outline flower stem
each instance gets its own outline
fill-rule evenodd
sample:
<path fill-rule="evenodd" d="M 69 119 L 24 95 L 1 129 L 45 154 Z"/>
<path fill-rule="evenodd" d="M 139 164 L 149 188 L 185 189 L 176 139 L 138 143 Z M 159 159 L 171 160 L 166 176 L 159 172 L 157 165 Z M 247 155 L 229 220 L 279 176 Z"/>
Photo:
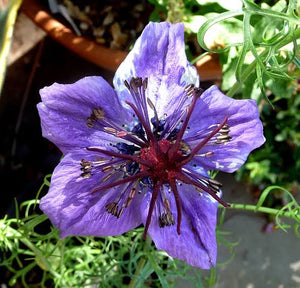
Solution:
<path fill-rule="evenodd" d="M 281 212 L 280 210 L 273 208 L 266 207 L 262 206 L 258 207 L 256 205 L 242 204 L 230 203 L 230 205 L 227 209 L 245 210 L 248 211 L 264 213 L 269 214 L 276 215 L 280 212 Z M 282 212 L 280 216 L 283 216 L 289 218 L 295 218 L 295 214 L 285 211 L 286 212 Z M 222 206 L 220 205 L 220 207 L 224 207 Z"/>
<path fill-rule="evenodd" d="M 140 258 L 135 272 L 129 283 L 128 288 L 134 288 L 138 279 L 139 279 L 139 275 L 142 270 L 147 262 L 147 260 L 145 256 L 147 251 L 148 251 L 151 246 L 152 240 L 149 236 L 146 239 L 144 246 L 143 252 L 144 255 L 141 257 Z"/>

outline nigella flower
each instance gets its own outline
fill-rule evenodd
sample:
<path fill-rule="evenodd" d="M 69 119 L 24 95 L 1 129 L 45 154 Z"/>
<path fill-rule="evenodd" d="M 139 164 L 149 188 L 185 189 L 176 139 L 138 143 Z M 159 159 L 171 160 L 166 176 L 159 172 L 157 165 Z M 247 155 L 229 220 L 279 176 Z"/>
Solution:
<path fill-rule="evenodd" d="M 114 80 L 114 90 L 102 77 L 86 77 L 73 84 L 66 85 L 54 84 L 41 90 L 42 101 L 38 106 L 44 136 L 57 145 L 65 155 L 53 174 L 49 193 L 41 199 L 40 206 L 60 232 L 62 238 L 71 235 L 91 235 L 96 236 L 119 235 L 144 223 L 144 237 L 149 234 L 158 248 L 166 251 L 169 255 L 183 260 L 192 265 L 207 269 L 216 264 L 216 241 L 215 236 L 216 216 L 218 203 L 228 206 L 221 198 L 221 183 L 208 177 L 207 170 L 216 169 L 227 172 L 234 172 L 244 163 L 250 151 L 262 145 L 264 141 L 262 126 L 256 104 L 253 100 L 235 100 L 223 95 L 215 85 L 204 92 L 199 86 L 199 80 L 195 70 L 186 60 L 182 24 L 150 23 L 136 43 L 133 49 L 117 71 Z"/>

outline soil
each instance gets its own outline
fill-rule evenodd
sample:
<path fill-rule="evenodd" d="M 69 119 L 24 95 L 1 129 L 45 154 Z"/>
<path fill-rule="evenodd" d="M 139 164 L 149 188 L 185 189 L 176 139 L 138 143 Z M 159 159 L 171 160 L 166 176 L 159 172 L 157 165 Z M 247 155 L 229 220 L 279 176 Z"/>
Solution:
<path fill-rule="evenodd" d="M 118 0 L 99 1 L 91 0 L 61 0 L 62 4 L 66 7 L 69 14 L 82 35 L 98 43 L 114 49 L 129 51 L 131 47 L 139 36 L 149 21 L 149 18 L 155 7 L 145 0 L 130 0 L 132 1 Z"/>

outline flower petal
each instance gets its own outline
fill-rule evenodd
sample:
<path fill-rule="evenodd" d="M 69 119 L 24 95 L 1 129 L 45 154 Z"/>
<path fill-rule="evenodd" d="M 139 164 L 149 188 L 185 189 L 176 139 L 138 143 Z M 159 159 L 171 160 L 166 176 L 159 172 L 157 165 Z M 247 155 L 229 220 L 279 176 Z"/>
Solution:
<path fill-rule="evenodd" d="M 51 221 L 60 231 L 60 236 L 65 237 L 69 235 L 89 235 L 98 236 L 119 235 L 138 226 L 141 222 L 140 214 L 137 208 L 141 205 L 142 195 L 136 195 L 129 207 L 124 209 L 122 216 L 118 218 L 108 213 L 105 208 L 106 204 L 111 203 L 118 200 L 122 191 L 126 188 L 126 184 L 103 191 L 95 193 L 90 192 L 101 185 L 100 181 L 105 174 L 98 170 L 89 178 L 84 178 L 81 176 L 80 164 L 82 159 L 89 161 L 95 161 L 99 160 L 99 154 L 82 150 L 83 151 L 75 151 L 65 156 L 54 171 L 51 181 L 51 185 L 48 194 L 41 199 L 40 206 L 44 213 L 48 215 Z M 126 194 L 123 198 L 126 200 Z"/>
<path fill-rule="evenodd" d="M 210 132 L 218 126 L 215 125 L 220 123 L 228 116 L 227 124 L 229 125 L 231 139 L 228 143 L 216 144 L 211 141 L 200 150 L 198 154 L 203 156 L 194 157 L 193 163 L 203 167 L 207 170 L 220 170 L 226 172 L 234 172 L 245 162 L 250 152 L 262 145 L 265 141 L 263 134 L 263 127 L 259 117 L 259 113 L 255 100 L 236 100 L 228 97 L 221 92 L 216 86 L 212 86 L 202 94 L 201 98 L 197 102 L 195 109 L 190 120 L 188 133 L 184 135 L 184 140 L 193 148 L 205 138 Z M 203 155 L 208 152 L 214 152 L 208 158 Z M 213 125 L 215 128 L 208 128 Z M 195 137 L 198 131 L 199 136 Z"/>
<path fill-rule="evenodd" d="M 170 100 L 178 101 L 176 97 L 182 97 L 186 85 L 192 83 L 199 85 L 199 77 L 195 68 L 187 60 L 185 52 L 184 33 L 184 27 L 182 23 L 175 24 L 171 24 L 167 22 L 157 23 L 150 22 L 146 27 L 142 34 L 136 42 L 134 47 L 116 72 L 114 80 L 114 85 L 122 101 L 131 100 L 128 90 L 124 84 L 125 80 L 129 81 L 133 77 L 148 78 L 148 86 L 147 95 L 155 106 L 160 117 L 166 112 L 171 115 L 174 104 L 170 104 Z"/>
<path fill-rule="evenodd" d="M 209 269 L 216 264 L 217 247 L 215 234 L 217 207 L 218 203 L 205 193 L 201 195 L 189 185 L 183 184 L 178 188 L 181 199 L 182 209 L 181 233 L 179 236 L 176 231 L 177 225 L 177 214 L 175 201 L 173 195 L 170 195 L 169 199 L 172 213 L 175 220 L 175 225 L 160 228 L 158 220 L 163 207 L 162 200 L 158 199 L 154 210 L 148 232 L 158 249 L 164 250 L 172 257 L 185 261 L 189 264 L 204 269 Z M 152 192 L 148 192 L 143 200 L 141 208 L 143 223 L 146 221 Z"/>
<path fill-rule="evenodd" d="M 93 109 L 100 108 L 103 110 L 104 116 L 107 121 L 119 123 L 128 119 L 126 112 L 121 106 L 116 94 L 111 86 L 101 77 L 86 77 L 72 84 L 59 84 L 55 83 L 48 87 L 43 88 L 40 92 L 42 98 L 42 102 L 38 104 L 38 108 L 42 124 L 43 136 L 47 138 L 54 143 L 65 153 L 73 149 L 96 145 L 100 146 L 111 140 L 111 137 L 98 129 L 92 129 L 87 127 L 87 118 L 91 116 Z"/>

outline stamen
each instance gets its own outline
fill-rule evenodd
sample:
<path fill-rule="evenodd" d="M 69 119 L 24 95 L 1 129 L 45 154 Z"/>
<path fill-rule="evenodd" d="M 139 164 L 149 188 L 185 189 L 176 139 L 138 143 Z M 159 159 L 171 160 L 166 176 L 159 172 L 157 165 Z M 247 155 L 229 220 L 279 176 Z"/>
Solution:
<path fill-rule="evenodd" d="M 123 205 L 117 214 L 116 217 L 119 218 L 120 218 L 123 213 L 125 207 Z"/>
<path fill-rule="evenodd" d="M 100 120 L 105 119 L 104 114 L 104 112 L 102 108 L 100 107 L 93 109 L 91 114 L 90 117 L 87 118 L 87 125 L 89 128 L 93 128 L 94 126 L 92 122 L 97 122 L 97 120 Z"/>
<path fill-rule="evenodd" d="M 118 204 L 117 202 L 113 202 L 111 203 L 107 203 L 105 206 L 107 213 L 114 215 L 112 216 L 117 216 L 118 214 Z"/>
<path fill-rule="evenodd" d="M 124 83 L 127 89 L 130 90 L 131 89 L 129 84 L 127 80 L 125 80 Z"/>
<path fill-rule="evenodd" d="M 91 177 L 92 176 L 91 171 L 93 167 L 93 163 L 84 159 L 82 159 L 80 164 L 81 166 L 80 170 L 84 172 L 81 173 L 81 177 L 86 178 L 86 179 Z"/>
<path fill-rule="evenodd" d="M 137 117 L 144 128 L 148 138 L 148 140 L 151 140 L 152 142 L 156 142 L 156 140 L 152 132 L 148 122 L 144 118 L 138 110 L 134 105 L 133 103 L 126 101 L 126 105 L 127 103 L 134 111 Z"/>
<path fill-rule="evenodd" d="M 108 174 L 101 179 L 102 184 L 103 183 L 107 181 L 108 179 L 112 177 L 114 173 L 112 172 Z"/>
<path fill-rule="evenodd" d="M 127 199 L 125 205 L 126 208 L 130 205 L 136 193 L 136 189 L 135 187 L 130 190 L 132 191 L 130 191 Z"/>
<path fill-rule="evenodd" d="M 142 87 L 143 86 L 142 79 L 143 78 L 137 77 L 135 78 L 131 78 L 130 83 L 130 87 L 133 89 L 135 93 L 138 93 L 138 88 Z"/>
<path fill-rule="evenodd" d="M 209 151 L 203 154 L 196 154 L 195 157 L 209 157 L 213 156 L 214 152 L 213 151 Z"/>
<path fill-rule="evenodd" d="M 143 177 L 147 177 L 151 175 L 151 173 L 147 172 L 141 172 L 139 173 L 138 173 L 115 182 L 109 183 L 107 184 L 96 188 L 91 191 L 92 194 L 111 188 L 127 183 L 138 179 L 142 179 Z"/>
<path fill-rule="evenodd" d="M 109 133 L 116 134 L 117 132 L 117 130 L 113 128 L 109 127 L 104 127 L 104 129 L 103 127 L 104 131 Z"/>
<path fill-rule="evenodd" d="M 97 152 L 110 156 L 117 157 L 123 159 L 129 160 L 135 162 L 136 162 L 147 167 L 151 167 L 148 162 L 143 160 L 138 157 L 131 155 L 123 154 L 111 151 L 101 149 L 99 148 L 87 147 L 85 148 L 89 151 Z"/>
<path fill-rule="evenodd" d="M 160 215 L 158 220 L 159 224 L 159 226 L 160 228 L 164 228 L 166 226 L 171 226 L 175 224 L 174 218 L 171 212 L 169 211 L 167 212 L 165 212 Z"/>
<path fill-rule="evenodd" d="M 142 84 L 144 92 L 147 88 L 148 86 L 148 78 L 145 78 Z"/>
<path fill-rule="evenodd" d="M 194 90 L 195 85 L 193 84 L 188 84 L 185 88 L 186 93 L 188 97 L 189 97 L 193 96 Z"/>
<path fill-rule="evenodd" d="M 106 173 L 112 170 L 113 168 L 113 166 L 111 165 L 109 166 L 105 166 L 107 167 L 102 168 L 102 172 Z"/>

